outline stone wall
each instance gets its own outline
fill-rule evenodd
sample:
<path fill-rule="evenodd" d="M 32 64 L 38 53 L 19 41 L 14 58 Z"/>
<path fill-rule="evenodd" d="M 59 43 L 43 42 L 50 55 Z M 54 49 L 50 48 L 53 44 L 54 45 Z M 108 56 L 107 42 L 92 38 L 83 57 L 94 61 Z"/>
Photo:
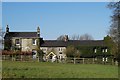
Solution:
<path fill-rule="evenodd" d="M 13 38 L 12 41 L 12 46 L 21 47 L 21 50 L 24 51 L 32 51 L 33 49 L 36 50 L 37 46 L 37 38 L 36 41 L 36 45 L 33 45 L 32 42 L 32 38 Z M 20 44 L 18 45 L 16 45 L 15 41 L 16 39 L 20 39 Z"/>
<path fill-rule="evenodd" d="M 56 55 L 58 59 L 66 58 L 66 54 L 65 53 L 66 47 L 40 47 L 40 48 L 45 54 L 44 53 L 44 58 L 52 52 Z"/>

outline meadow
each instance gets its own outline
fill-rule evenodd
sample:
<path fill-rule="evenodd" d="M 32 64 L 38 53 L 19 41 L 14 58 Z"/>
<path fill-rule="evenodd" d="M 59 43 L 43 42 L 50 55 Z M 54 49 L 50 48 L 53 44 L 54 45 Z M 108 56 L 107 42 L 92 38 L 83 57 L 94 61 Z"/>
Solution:
<path fill-rule="evenodd" d="M 43 62 L 28 62 L 12 61 L 2 61 L 2 77 L 5 78 L 118 78 L 118 67 L 114 65 L 110 65 L 96 64 L 76 64 L 68 63 L 70 64 L 60 63 Z"/>

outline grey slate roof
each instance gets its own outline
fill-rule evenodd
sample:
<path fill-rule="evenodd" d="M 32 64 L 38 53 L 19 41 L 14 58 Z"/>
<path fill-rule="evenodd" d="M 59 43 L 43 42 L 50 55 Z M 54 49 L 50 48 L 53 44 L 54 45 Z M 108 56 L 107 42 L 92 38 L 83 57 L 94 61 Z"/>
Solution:
<path fill-rule="evenodd" d="M 104 41 L 102 40 L 70 40 L 66 42 L 61 40 L 44 40 L 43 44 L 41 44 L 41 47 L 65 47 L 70 45 L 79 46 L 79 45 L 82 46 L 105 46 Z"/>
<path fill-rule="evenodd" d="M 25 37 L 29 38 L 33 37 L 37 37 L 37 32 L 10 32 L 4 36 L 7 37 L 18 37 L 27 38 Z"/>
<path fill-rule="evenodd" d="M 66 47 L 70 45 L 79 46 L 79 45 L 82 46 L 105 46 L 104 41 L 102 40 L 69 40 L 65 42 L 64 40 L 42 40 L 42 37 L 41 39 L 41 43 L 40 41 L 41 45 L 40 43 L 41 47 Z M 14 37 L 30 38 L 34 38 L 38 37 L 37 34 L 37 32 L 8 32 L 10 33 L 6 34 L 4 38 L 8 38 L 7 37 L 9 38 Z"/>

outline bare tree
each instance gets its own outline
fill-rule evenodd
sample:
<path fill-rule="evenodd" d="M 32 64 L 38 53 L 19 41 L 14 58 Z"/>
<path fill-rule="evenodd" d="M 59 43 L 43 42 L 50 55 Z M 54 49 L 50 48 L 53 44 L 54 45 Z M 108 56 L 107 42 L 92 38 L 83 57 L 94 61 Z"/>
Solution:
<path fill-rule="evenodd" d="M 108 33 L 112 38 L 115 43 L 118 43 L 119 38 L 118 35 L 118 31 L 119 33 L 118 29 L 120 28 L 118 28 L 120 21 L 119 23 L 120 19 L 120 2 L 112 2 L 108 4 L 108 8 L 112 10 L 113 11 L 113 15 L 109 17 L 111 17 L 111 23 L 110 28 Z"/>
<path fill-rule="evenodd" d="M 65 42 L 69 40 L 69 39 L 68 35 L 62 35 L 58 37 L 57 40 L 61 40 L 65 41 Z"/>
<path fill-rule="evenodd" d="M 80 51 L 75 48 L 75 47 L 71 45 L 67 47 L 65 52 L 67 57 L 75 58 L 79 58 L 80 56 Z"/>
<path fill-rule="evenodd" d="M 0 41 L 1 41 L 3 36 L 2 29 L 0 26 Z"/>
<path fill-rule="evenodd" d="M 111 17 L 111 23 L 109 33 L 110 36 L 116 45 L 117 49 L 114 51 L 117 52 L 116 55 L 117 53 L 116 57 L 119 61 L 120 59 L 120 48 L 119 50 L 120 46 L 120 1 L 118 2 L 113 2 L 109 3 L 108 8 L 112 10 L 113 11 L 113 15 Z M 113 46 L 112 50 L 114 48 Z"/>
<path fill-rule="evenodd" d="M 57 40 L 64 40 L 64 35 L 62 35 L 58 37 Z"/>
<path fill-rule="evenodd" d="M 90 35 L 86 33 L 87 34 L 80 35 L 82 36 L 74 34 L 75 35 L 73 35 L 69 38 L 68 39 L 68 35 L 62 35 L 57 38 L 57 40 L 65 40 L 67 36 L 68 40 L 93 40 L 93 37 Z"/>
<path fill-rule="evenodd" d="M 87 34 L 80 35 L 82 36 L 78 35 L 74 35 L 70 37 L 72 38 L 69 39 L 74 40 L 93 40 L 93 37 L 90 35 L 86 33 Z"/>
<path fill-rule="evenodd" d="M 80 35 L 75 35 L 75 34 L 71 36 L 70 39 L 73 40 L 80 40 Z"/>
<path fill-rule="evenodd" d="M 90 35 L 86 33 L 87 34 L 84 34 L 80 36 L 80 40 L 93 40 L 93 37 Z"/>
<path fill-rule="evenodd" d="M 0 28 L 0 48 L 3 49 L 4 42 L 4 38 L 5 32 L 4 33 L 1 27 Z"/>

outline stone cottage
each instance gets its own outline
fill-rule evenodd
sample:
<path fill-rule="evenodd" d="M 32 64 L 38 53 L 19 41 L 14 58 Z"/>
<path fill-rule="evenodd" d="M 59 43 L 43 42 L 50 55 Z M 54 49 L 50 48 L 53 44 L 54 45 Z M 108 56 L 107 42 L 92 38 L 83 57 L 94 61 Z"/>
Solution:
<path fill-rule="evenodd" d="M 50 60 L 55 61 L 56 57 L 57 58 L 60 60 L 65 59 L 66 57 L 65 51 L 68 45 L 69 47 L 70 45 L 77 46 L 91 46 L 94 48 L 91 48 L 92 52 L 93 53 L 97 53 L 98 49 L 97 47 L 99 46 L 102 47 L 98 50 L 100 51 L 98 52 L 105 53 L 109 52 L 108 48 L 105 45 L 103 40 L 69 40 L 68 35 L 63 36 L 65 37 L 64 40 L 42 40 L 44 39 L 40 37 L 40 28 L 38 27 L 36 31 L 37 32 L 11 32 L 9 31 L 9 27 L 7 24 L 6 31 L 4 38 L 4 49 L 7 50 L 13 50 L 17 49 L 15 50 L 27 51 L 31 51 L 36 53 L 37 56 L 37 49 L 39 44 L 41 46 L 39 47 L 44 53 L 43 59 L 46 61 Z M 40 39 L 40 42 L 37 40 Z"/>

